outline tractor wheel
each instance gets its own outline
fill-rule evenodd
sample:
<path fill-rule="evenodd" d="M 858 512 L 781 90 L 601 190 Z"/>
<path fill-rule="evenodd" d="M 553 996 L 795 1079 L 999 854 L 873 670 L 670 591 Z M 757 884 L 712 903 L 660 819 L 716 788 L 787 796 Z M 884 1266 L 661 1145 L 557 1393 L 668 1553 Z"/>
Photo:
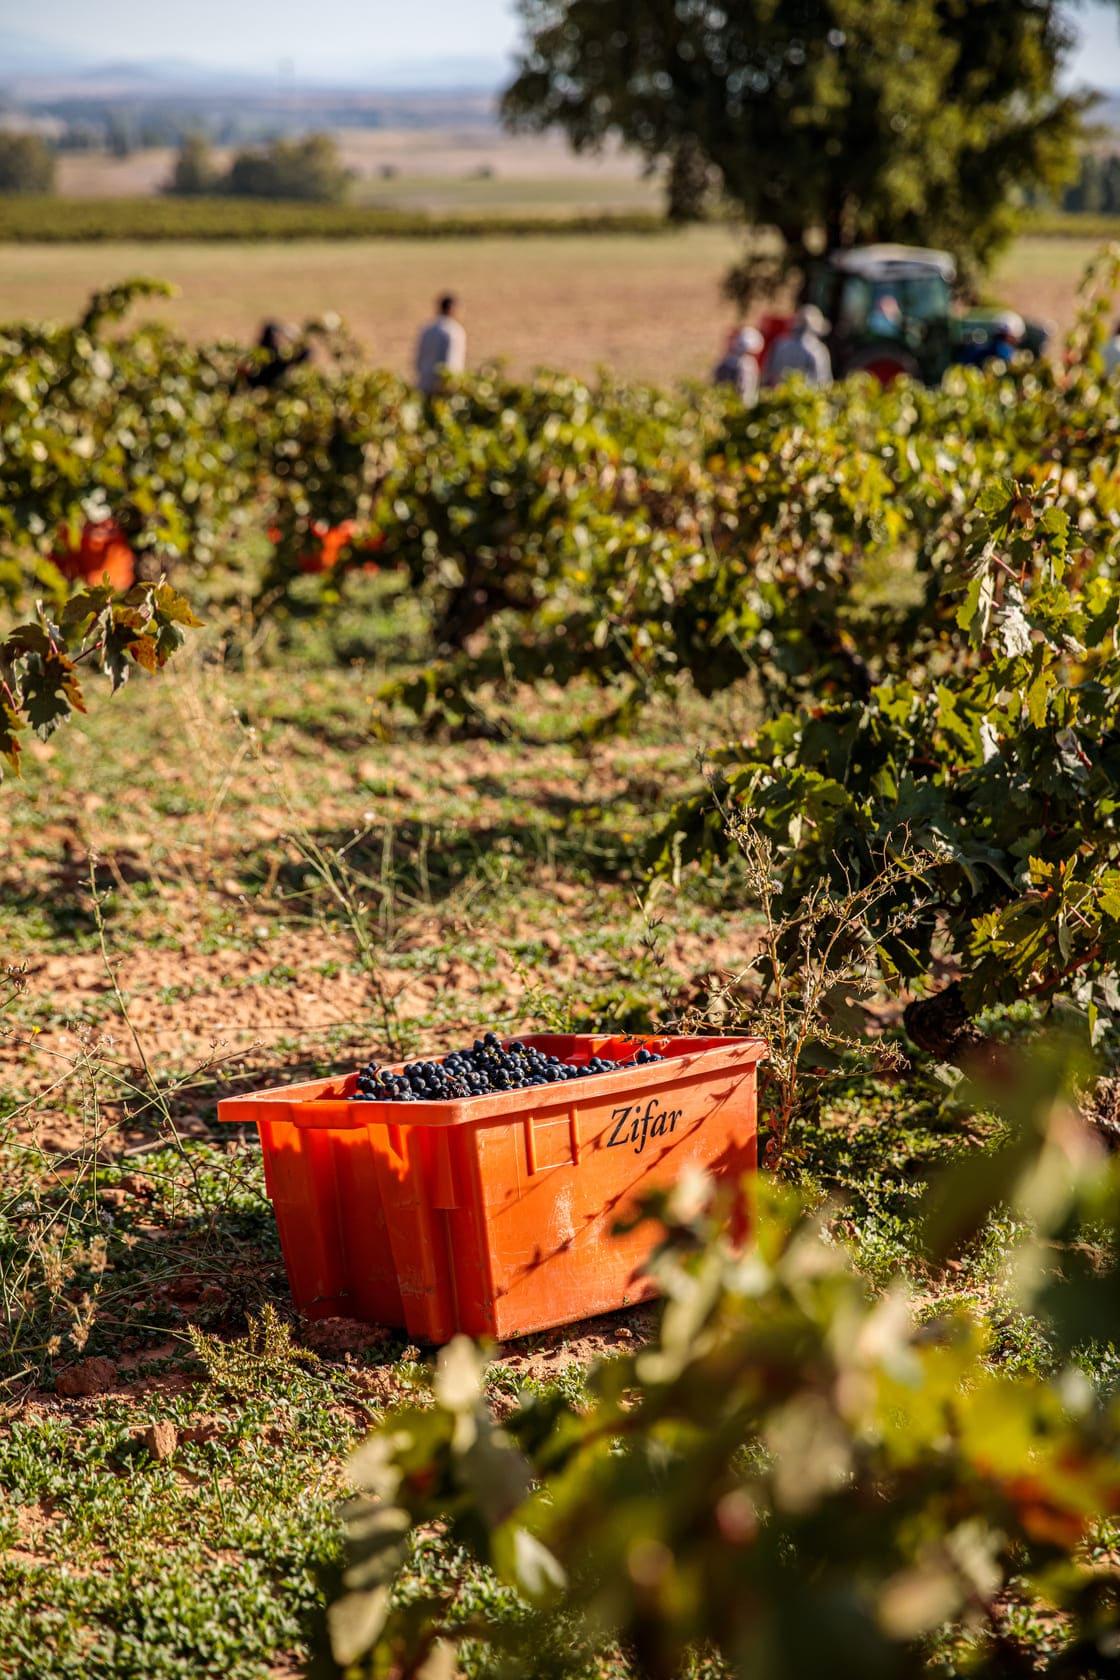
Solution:
<path fill-rule="evenodd" d="M 903 377 L 917 380 L 920 376 L 918 364 L 908 352 L 882 346 L 875 346 L 867 349 L 856 355 L 848 369 L 850 373 L 862 372 L 868 374 L 884 387 L 889 387 L 896 379 Z"/>

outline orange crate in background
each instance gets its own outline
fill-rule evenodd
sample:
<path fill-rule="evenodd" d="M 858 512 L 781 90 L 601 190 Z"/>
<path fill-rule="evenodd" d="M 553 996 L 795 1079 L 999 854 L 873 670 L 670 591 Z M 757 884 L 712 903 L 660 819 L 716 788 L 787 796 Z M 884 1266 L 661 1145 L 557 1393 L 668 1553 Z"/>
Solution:
<path fill-rule="evenodd" d="M 501 1340 L 640 1302 L 656 1292 L 643 1267 L 657 1236 L 649 1222 L 623 1235 L 614 1230 L 649 1190 L 671 1186 L 691 1166 L 734 1181 L 756 1166 L 757 1068 L 767 1049 L 762 1039 L 538 1034 L 520 1040 L 566 1062 L 631 1058 L 643 1044 L 665 1060 L 545 1086 L 455 1100 L 401 1104 L 351 1100 L 358 1076 L 298 1084 L 220 1102 L 219 1120 L 256 1123 L 295 1306 L 313 1317 L 338 1315 L 405 1328 L 412 1338 L 442 1343 L 459 1331 Z"/>

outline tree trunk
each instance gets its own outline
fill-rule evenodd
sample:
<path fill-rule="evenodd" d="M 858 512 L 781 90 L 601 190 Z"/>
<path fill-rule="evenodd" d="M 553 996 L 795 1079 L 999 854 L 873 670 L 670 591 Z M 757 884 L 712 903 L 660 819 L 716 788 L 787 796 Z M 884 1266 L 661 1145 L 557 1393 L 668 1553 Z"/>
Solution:
<path fill-rule="evenodd" d="M 933 1057 L 970 1073 L 992 1076 L 1006 1069 L 1014 1051 L 979 1032 L 967 1011 L 959 982 L 954 982 L 933 996 L 915 1001 L 906 1007 L 903 1018 L 906 1031 L 914 1043 Z M 1082 1118 L 1090 1125 L 1110 1152 L 1120 1152 L 1120 1077 L 1102 1077 L 1079 1097 L 1077 1105 Z"/>
<path fill-rule="evenodd" d="M 679 143 L 672 154 L 667 180 L 666 214 L 669 220 L 678 225 L 706 220 L 709 212 L 709 202 L 713 184 L 713 169 L 698 143 L 691 136 L 685 136 Z"/>
<path fill-rule="evenodd" d="M 927 998 L 915 1000 L 906 1007 L 903 1018 L 907 1034 L 919 1048 L 939 1061 L 963 1068 L 973 1067 L 990 1059 L 995 1049 L 995 1043 L 977 1030 L 965 1005 L 960 982 L 953 981 L 949 986 Z"/>
<path fill-rule="evenodd" d="M 470 636 L 487 624 L 496 614 L 511 607 L 521 606 L 506 590 L 497 565 L 489 562 L 480 564 L 476 561 L 469 564 L 468 575 L 451 592 L 436 626 L 436 640 L 441 652 L 460 652 Z"/>
<path fill-rule="evenodd" d="M 1081 1112 L 1095 1130 L 1109 1151 L 1120 1154 L 1120 1078 L 1113 1076 L 1101 1076 L 1080 1102 Z"/>

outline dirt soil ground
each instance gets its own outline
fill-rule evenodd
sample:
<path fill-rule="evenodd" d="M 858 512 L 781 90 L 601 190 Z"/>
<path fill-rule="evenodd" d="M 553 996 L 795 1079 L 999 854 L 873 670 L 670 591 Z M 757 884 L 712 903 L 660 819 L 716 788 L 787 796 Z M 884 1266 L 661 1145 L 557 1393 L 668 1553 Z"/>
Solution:
<path fill-rule="evenodd" d="M 746 721 L 741 697 L 721 716 L 679 710 L 652 718 L 636 739 L 588 748 L 379 738 L 371 727 L 378 668 L 229 671 L 186 654 L 161 679 L 95 698 L 88 719 L 29 751 L 25 780 L 0 797 L 0 949 L 17 976 L 0 987 L 0 1279 L 7 1331 L 0 1400 L 0 1647 L 17 1651 L 14 1680 L 59 1680 L 79 1662 L 108 1677 L 141 1671 L 179 1680 L 207 1672 L 244 1680 L 300 1671 L 318 1592 L 313 1563 L 336 1545 L 335 1505 L 347 1450 L 390 1403 L 424 1397 L 428 1355 L 399 1332 L 342 1319 L 307 1322 L 292 1310 L 255 1142 L 214 1122 L 222 1094 L 467 1042 L 480 1030 L 649 1020 L 706 996 L 714 970 L 737 970 L 754 944 L 753 929 L 707 886 L 651 900 L 640 858 L 653 813 L 695 778 L 695 749 Z M 487 1380 L 497 1413 L 516 1405 L 519 1390 L 558 1383 L 577 1393 L 591 1362 L 636 1348 L 654 1320 L 649 1306 L 531 1336 L 496 1351 Z M 266 1309 L 279 1327 L 253 1339 Z"/>

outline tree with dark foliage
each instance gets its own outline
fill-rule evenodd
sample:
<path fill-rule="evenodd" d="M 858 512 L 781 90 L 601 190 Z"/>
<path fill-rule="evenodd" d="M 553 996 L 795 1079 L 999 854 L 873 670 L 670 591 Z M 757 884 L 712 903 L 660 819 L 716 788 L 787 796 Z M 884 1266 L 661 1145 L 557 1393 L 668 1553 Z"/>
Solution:
<path fill-rule="evenodd" d="M 779 255 L 754 258 L 743 276 L 747 287 L 773 282 L 820 247 L 831 249 L 882 239 L 948 246 L 968 271 L 982 269 L 1014 230 L 1016 206 L 1027 192 L 1059 187 L 1073 170 L 1075 145 L 1086 97 L 1070 90 L 1063 79 L 1075 37 L 1066 9 L 1036 0 L 722 0 L 519 0 L 526 36 L 515 78 L 503 97 L 504 118 L 516 129 L 563 128 L 577 150 L 589 150 L 616 136 L 671 171 L 683 147 L 693 148 L 721 178 L 724 192 L 750 225 L 775 230 Z"/>
<path fill-rule="evenodd" d="M 48 143 L 38 134 L 0 131 L 0 193 L 48 193 L 53 191 L 55 175 L 55 155 Z"/>

